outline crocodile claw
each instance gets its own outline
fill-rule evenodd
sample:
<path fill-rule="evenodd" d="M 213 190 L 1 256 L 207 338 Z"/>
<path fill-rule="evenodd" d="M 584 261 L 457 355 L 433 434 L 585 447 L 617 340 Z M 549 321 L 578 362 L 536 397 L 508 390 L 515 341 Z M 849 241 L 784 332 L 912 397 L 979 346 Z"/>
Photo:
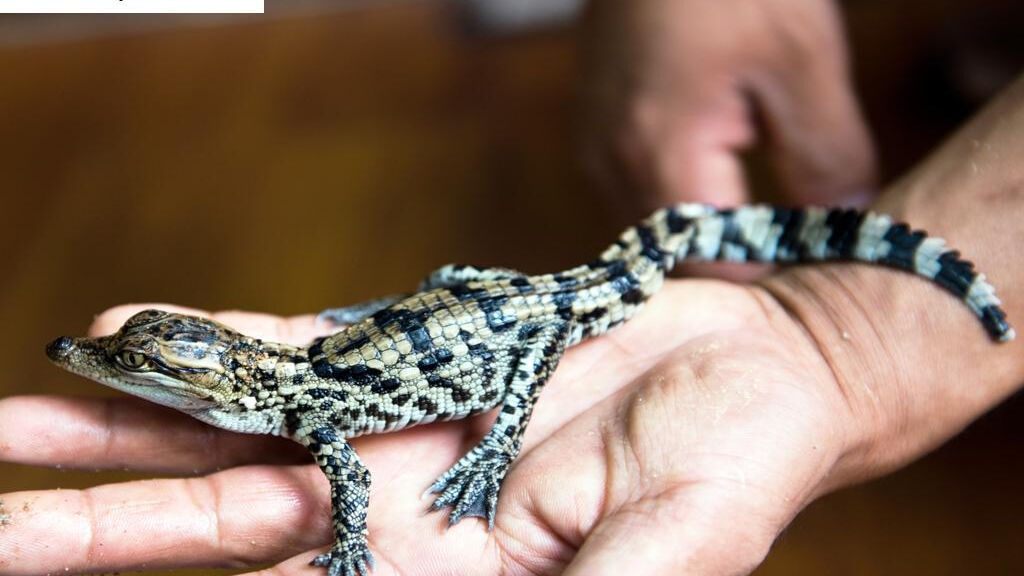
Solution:
<path fill-rule="evenodd" d="M 336 544 L 326 553 L 320 555 L 310 562 L 310 566 L 327 567 L 327 576 L 367 576 L 374 567 L 374 558 L 365 544 L 345 546 Z"/>

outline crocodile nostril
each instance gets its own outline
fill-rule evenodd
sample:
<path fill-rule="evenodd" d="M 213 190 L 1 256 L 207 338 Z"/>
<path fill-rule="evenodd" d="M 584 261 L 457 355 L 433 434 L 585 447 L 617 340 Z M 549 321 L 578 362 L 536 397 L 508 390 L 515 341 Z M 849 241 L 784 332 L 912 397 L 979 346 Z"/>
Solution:
<path fill-rule="evenodd" d="M 56 360 L 67 354 L 74 346 L 74 342 L 72 338 L 67 336 L 63 336 L 58 338 L 47 345 L 46 352 L 49 358 Z"/>

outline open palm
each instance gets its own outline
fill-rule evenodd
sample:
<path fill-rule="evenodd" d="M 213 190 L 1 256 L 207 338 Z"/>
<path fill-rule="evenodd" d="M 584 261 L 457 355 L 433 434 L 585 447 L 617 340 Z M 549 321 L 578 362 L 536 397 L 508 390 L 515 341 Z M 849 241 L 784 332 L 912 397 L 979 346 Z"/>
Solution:
<path fill-rule="evenodd" d="M 378 562 L 374 574 L 728 574 L 749 572 L 761 560 L 777 534 L 808 501 L 828 488 L 822 484 L 841 453 L 844 403 L 831 371 L 804 332 L 764 290 L 714 281 L 670 281 L 637 317 L 619 329 L 569 351 L 542 395 L 526 435 L 524 450 L 504 483 L 494 532 L 474 518 L 447 529 L 446 514 L 428 512 L 424 489 L 486 431 L 490 417 L 421 426 L 404 431 L 356 439 L 353 443 L 374 476 L 369 513 L 370 546 Z M 11 462 L 93 468 L 127 468 L 187 477 L 102 486 L 84 491 L 25 492 L 1 496 L 11 514 L 0 536 L 0 573 L 11 575 L 219 565 L 249 568 L 280 561 L 265 574 L 320 574 L 307 564 L 330 540 L 328 483 L 299 447 L 281 439 L 240 435 L 213 429 L 183 415 L 133 399 L 91 400 L 48 397 L 14 397 L 0 402 L 0 459 Z M 302 343 L 325 329 L 308 316 L 284 320 L 257 314 L 221 313 L 216 318 L 255 336 Z M 99 316 L 92 332 L 111 332 L 140 307 L 126 305 Z"/>

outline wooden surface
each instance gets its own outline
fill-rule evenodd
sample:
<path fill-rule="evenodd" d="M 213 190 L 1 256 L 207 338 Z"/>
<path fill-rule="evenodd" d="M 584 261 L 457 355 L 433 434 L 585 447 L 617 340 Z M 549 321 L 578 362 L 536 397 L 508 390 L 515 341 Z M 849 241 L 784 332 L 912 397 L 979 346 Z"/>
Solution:
<path fill-rule="evenodd" d="M 573 29 L 492 41 L 463 34 L 445 5 L 423 2 L 309 15 L 0 47 L 0 246 L 0 367 L 0 394 L 50 393 L 107 394 L 100 386 L 62 374 L 46 362 L 42 346 L 58 334 L 82 332 L 95 312 L 122 302 L 169 301 L 208 309 L 237 308 L 288 314 L 306 312 L 406 289 L 437 265 L 453 260 L 545 271 L 588 260 L 617 230 L 577 170 L 572 142 L 574 114 L 573 91 L 578 58 Z M 1022 403 L 1019 399 L 1004 406 L 934 455 L 887 479 L 825 498 L 810 507 L 783 536 L 758 574 L 1007 574 L 1024 570 L 1024 461 L 1020 452 Z M 965 113 L 958 109 L 937 117 L 915 115 L 915 85 L 906 78 L 921 38 L 956 13 L 955 2 L 905 2 L 896 16 L 884 3 L 854 2 L 849 10 L 859 77 L 891 173 L 919 157 Z M 0 464 L 0 491 L 80 487 L 134 477 L 130 474 L 57 471 Z"/>

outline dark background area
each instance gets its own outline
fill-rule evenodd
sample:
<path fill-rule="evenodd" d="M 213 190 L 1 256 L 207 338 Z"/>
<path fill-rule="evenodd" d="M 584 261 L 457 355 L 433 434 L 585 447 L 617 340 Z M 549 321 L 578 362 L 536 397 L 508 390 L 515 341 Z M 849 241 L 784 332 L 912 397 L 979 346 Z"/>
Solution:
<path fill-rule="evenodd" d="M 496 36 L 470 32 L 449 2 L 350 3 L 330 10 L 308 9 L 262 18 L 176 18 L 156 25 L 150 20 L 0 19 L 0 361 L 0 395 L 55 393 L 89 395 L 110 394 L 98 385 L 62 373 L 47 363 L 42 346 L 58 334 L 83 332 L 94 313 L 123 302 L 171 302 L 209 309 L 234 308 L 293 315 L 405 290 L 436 266 L 451 261 L 546 271 L 589 260 L 618 230 L 619 223 L 580 172 L 574 145 L 579 29 L 574 25 Z M 758 574 L 1007 574 L 1024 572 L 1024 460 L 1022 456 L 1024 401 L 1018 395 L 934 454 L 885 479 L 826 497 L 810 507 L 785 533 Z M 879 146 L 886 178 L 900 175 L 1017 73 L 1024 58 L 1021 30 L 1024 11 L 1009 0 L 861 0 L 844 3 L 857 83 Z M 0 464 L 0 491 L 81 487 L 135 477 L 128 473 L 68 472 Z"/>

